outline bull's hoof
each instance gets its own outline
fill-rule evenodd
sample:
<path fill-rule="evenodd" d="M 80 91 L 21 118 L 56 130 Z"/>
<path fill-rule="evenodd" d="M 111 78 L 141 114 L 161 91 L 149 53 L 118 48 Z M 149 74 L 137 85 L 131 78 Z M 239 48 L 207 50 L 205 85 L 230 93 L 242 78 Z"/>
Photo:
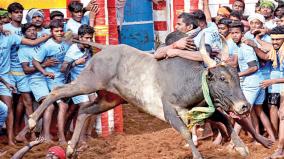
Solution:
<path fill-rule="evenodd" d="M 31 129 L 35 128 L 36 124 L 36 121 L 32 118 L 30 117 L 28 120 L 28 125 L 30 130 L 33 130 Z"/>
<path fill-rule="evenodd" d="M 243 146 L 245 147 L 234 147 L 235 150 L 240 153 L 241 156 L 245 157 L 249 155 L 249 151 L 247 146 Z"/>
<path fill-rule="evenodd" d="M 66 149 L 66 156 L 67 158 L 71 158 L 74 152 L 74 148 L 71 147 L 71 140 L 70 142 L 69 140 L 68 145 Z"/>

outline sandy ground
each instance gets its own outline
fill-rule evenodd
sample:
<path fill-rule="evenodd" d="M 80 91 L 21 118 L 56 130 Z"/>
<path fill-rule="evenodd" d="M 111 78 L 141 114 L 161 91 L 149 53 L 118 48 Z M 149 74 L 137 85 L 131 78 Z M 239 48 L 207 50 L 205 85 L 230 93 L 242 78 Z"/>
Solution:
<path fill-rule="evenodd" d="M 184 147 L 186 143 L 184 139 L 172 128 L 166 123 L 146 114 L 132 106 L 128 105 L 124 105 L 123 109 L 124 113 L 124 134 L 114 134 L 106 138 L 95 138 L 88 141 L 89 148 L 79 154 L 79 158 L 84 159 L 138 159 L 188 159 L 192 158 L 191 152 L 188 148 Z M 221 146 L 212 145 L 212 139 L 202 140 L 198 148 L 205 159 L 236 159 L 243 158 L 237 153 L 227 148 L 227 143 Z M 271 149 L 267 149 L 261 146 L 252 143 L 248 136 L 242 135 L 242 138 L 248 146 L 250 151 L 249 159 L 262 159 L 272 154 L 276 147 L 276 145 Z M 47 149 L 53 145 L 42 144 L 34 148 L 23 157 L 27 159 L 40 158 L 44 158 Z M 16 147 L 11 147 L 7 146 L 7 139 L 2 137 L 0 140 L 0 147 L 1 151 L 6 150 L 6 154 L 0 158 L 6 159 L 10 157 L 25 144 L 20 144 Z"/>

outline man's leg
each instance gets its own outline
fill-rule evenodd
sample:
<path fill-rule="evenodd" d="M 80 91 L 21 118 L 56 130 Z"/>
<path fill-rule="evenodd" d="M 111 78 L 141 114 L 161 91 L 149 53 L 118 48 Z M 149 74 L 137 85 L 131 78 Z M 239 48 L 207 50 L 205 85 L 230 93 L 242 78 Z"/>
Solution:
<path fill-rule="evenodd" d="M 0 129 L 1 131 L 2 127 L 6 120 L 8 113 L 8 109 L 7 105 L 0 100 Z"/>
<path fill-rule="evenodd" d="M 1 95 L 0 97 L 0 101 L 1 99 L 8 107 L 8 116 L 6 124 L 7 122 L 8 141 L 8 144 L 12 146 L 15 145 L 14 140 L 14 133 L 13 129 L 14 119 L 13 110 L 12 101 L 12 97 L 10 96 L 5 96 Z"/>
<path fill-rule="evenodd" d="M 281 94 L 280 97 L 280 102 L 279 115 L 278 113 L 280 121 L 279 128 L 279 140 L 278 147 L 274 153 L 272 154 L 270 158 L 284 158 L 284 149 L 283 151 L 284 145 L 284 94 Z"/>
<path fill-rule="evenodd" d="M 33 113 L 32 100 L 31 94 L 28 92 L 24 92 L 26 93 L 21 93 L 22 99 L 23 99 L 23 103 L 25 107 L 26 115 L 28 116 L 32 114 Z"/>
<path fill-rule="evenodd" d="M 13 97 L 13 105 L 16 110 L 15 114 L 14 131 L 15 129 L 14 133 L 17 134 L 21 131 L 21 126 L 23 125 L 21 125 L 23 120 L 21 119 L 23 119 L 24 107 L 21 95 L 17 94 L 14 94 Z"/>
<path fill-rule="evenodd" d="M 269 93 L 268 98 L 268 106 L 269 110 L 270 120 L 271 121 L 273 130 L 276 136 L 278 137 L 278 129 L 279 123 L 278 108 L 280 104 L 280 93 Z"/>
<path fill-rule="evenodd" d="M 65 116 L 66 118 L 66 113 L 68 108 L 68 104 L 67 104 L 62 101 L 61 100 L 58 104 L 59 108 L 58 117 L 57 116 L 58 127 L 58 131 L 59 143 L 62 144 L 67 144 L 64 133 L 65 123 L 66 119 Z"/>
<path fill-rule="evenodd" d="M 47 142 L 52 142 L 52 140 L 50 132 L 50 128 L 52 117 L 52 116 L 54 109 L 54 105 L 49 105 L 47 109 L 44 111 L 43 118 L 43 136 Z"/>
<path fill-rule="evenodd" d="M 273 132 L 271 124 L 268 118 L 264 112 L 262 106 L 263 105 L 256 105 L 254 108 L 257 115 L 260 119 L 264 127 L 268 133 L 270 137 L 270 138 L 274 143 L 276 139 L 275 138 L 274 132 Z"/>

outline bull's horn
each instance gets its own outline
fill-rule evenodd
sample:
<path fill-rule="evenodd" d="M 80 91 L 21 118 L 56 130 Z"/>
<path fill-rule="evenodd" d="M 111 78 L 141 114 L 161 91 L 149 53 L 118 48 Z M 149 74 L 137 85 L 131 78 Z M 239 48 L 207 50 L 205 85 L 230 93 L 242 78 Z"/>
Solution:
<path fill-rule="evenodd" d="M 216 66 L 216 61 L 215 61 L 212 59 L 210 57 L 206 50 L 205 43 L 205 34 L 204 32 L 201 38 L 199 49 L 200 52 L 203 60 L 206 65 L 210 68 Z"/>
<path fill-rule="evenodd" d="M 225 37 L 223 35 L 219 34 L 222 40 L 222 49 L 220 55 L 221 53 L 221 61 L 226 61 L 229 57 L 229 50 Z"/>

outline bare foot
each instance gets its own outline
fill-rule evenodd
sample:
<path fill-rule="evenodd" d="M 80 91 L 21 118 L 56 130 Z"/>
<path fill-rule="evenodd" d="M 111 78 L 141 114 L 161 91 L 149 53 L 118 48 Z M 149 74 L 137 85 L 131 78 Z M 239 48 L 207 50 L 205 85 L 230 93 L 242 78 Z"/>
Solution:
<path fill-rule="evenodd" d="M 67 144 L 66 140 L 59 139 L 58 141 L 59 145 L 63 145 L 61 146 L 65 145 L 63 146 L 67 145 Z"/>
<path fill-rule="evenodd" d="M 0 158 L 3 156 L 7 153 L 7 151 L 4 151 L 0 152 Z"/>
<path fill-rule="evenodd" d="M 82 142 L 80 147 L 78 148 L 77 152 L 82 152 L 86 150 L 86 149 L 90 147 L 89 146 L 86 142 Z"/>
<path fill-rule="evenodd" d="M 277 150 L 272 154 L 270 158 L 273 159 L 283 159 L 284 157 L 284 153 L 282 148 L 277 148 L 279 149 L 275 149 Z"/>
<path fill-rule="evenodd" d="M 256 138 L 257 141 L 263 145 L 263 146 L 267 148 L 271 148 L 273 144 L 273 140 L 272 142 L 271 140 L 260 135 L 257 135 Z"/>
<path fill-rule="evenodd" d="M 18 142 L 27 143 L 28 141 L 25 136 L 23 136 L 19 134 L 15 137 L 16 142 Z"/>
<path fill-rule="evenodd" d="M 17 145 L 13 142 L 15 141 L 8 141 L 8 145 L 10 146 L 14 146 L 13 147 Z"/>

